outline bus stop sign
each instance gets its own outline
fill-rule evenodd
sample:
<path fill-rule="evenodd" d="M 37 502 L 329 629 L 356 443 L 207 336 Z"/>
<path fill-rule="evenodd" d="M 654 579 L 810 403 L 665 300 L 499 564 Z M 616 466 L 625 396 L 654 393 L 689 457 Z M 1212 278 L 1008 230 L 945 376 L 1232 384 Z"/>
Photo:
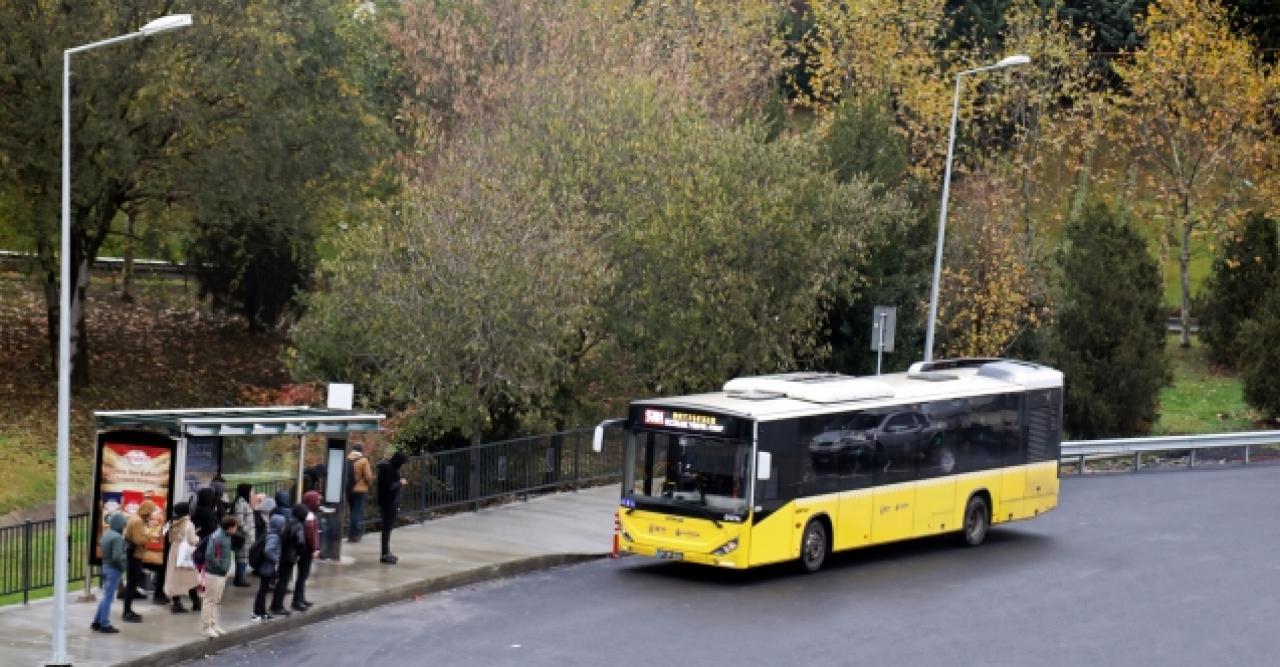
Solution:
<path fill-rule="evenodd" d="M 870 347 L 871 351 L 891 353 L 894 351 L 894 337 L 896 326 L 896 307 L 884 306 L 875 306 L 873 313 L 872 331 Z"/>

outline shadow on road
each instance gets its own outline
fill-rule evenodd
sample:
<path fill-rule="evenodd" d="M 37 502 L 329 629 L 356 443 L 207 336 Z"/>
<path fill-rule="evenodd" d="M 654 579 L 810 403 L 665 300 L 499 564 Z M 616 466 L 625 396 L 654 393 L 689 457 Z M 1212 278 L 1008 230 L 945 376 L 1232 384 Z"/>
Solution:
<path fill-rule="evenodd" d="M 638 557 L 628 557 L 636 565 L 619 570 L 621 575 L 638 579 L 649 578 L 715 586 L 747 587 L 771 584 L 794 577 L 818 577 L 842 575 L 861 571 L 881 577 L 910 579 L 918 575 L 932 575 L 951 569 L 966 570 L 978 565 L 984 570 L 993 567 L 1003 568 L 1031 562 L 1053 548 L 1057 540 L 1051 536 L 1006 528 L 996 528 L 989 533 L 983 545 L 973 548 L 959 546 L 957 535 L 951 534 L 870 547 L 831 554 L 822 571 L 811 575 L 801 572 L 796 562 L 781 563 L 745 570 L 730 570 L 687 563 L 652 561 Z"/>

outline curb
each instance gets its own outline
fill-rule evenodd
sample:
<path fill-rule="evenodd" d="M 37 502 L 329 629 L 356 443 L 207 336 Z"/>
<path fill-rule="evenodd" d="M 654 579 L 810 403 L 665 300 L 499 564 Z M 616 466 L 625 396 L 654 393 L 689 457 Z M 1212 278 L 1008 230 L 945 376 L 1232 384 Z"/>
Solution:
<path fill-rule="evenodd" d="M 317 606 L 305 614 L 296 614 L 267 623 L 252 625 L 230 631 L 223 637 L 211 639 L 194 635 L 191 642 L 118 663 L 116 667 L 166 667 L 184 661 L 205 657 L 224 650 L 341 616 L 357 613 L 388 604 L 411 599 L 415 596 L 443 591 L 492 580 L 605 558 L 605 554 L 557 554 L 532 557 L 489 565 L 456 573 L 409 583 L 354 598 Z"/>

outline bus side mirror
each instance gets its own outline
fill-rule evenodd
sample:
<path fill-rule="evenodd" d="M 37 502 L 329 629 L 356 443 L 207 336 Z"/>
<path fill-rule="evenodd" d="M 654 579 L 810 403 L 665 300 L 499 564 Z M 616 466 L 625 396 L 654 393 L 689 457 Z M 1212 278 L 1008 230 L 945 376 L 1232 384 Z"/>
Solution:
<path fill-rule="evenodd" d="M 771 452 L 765 451 L 758 451 L 756 459 L 756 479 L 762 481 L 770 479 L 771 471 Z"/>
<path fill-rule="evenodd" d="M 595 427 L 593 435 L 592 448 L 593 452 L 600 453 L 603 449 L 605 428 L 622 423 L 626 420 L 620 419 L 609 419 L 601 422 Z"/>

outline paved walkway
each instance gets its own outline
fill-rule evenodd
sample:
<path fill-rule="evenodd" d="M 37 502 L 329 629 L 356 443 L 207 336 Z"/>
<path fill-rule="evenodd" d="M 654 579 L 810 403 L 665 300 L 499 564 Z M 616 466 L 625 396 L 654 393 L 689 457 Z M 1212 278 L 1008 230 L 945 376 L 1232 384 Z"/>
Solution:
<path fill-rule="evenodd" d="M 212 641 L 200 635 L 198 614 L 176 615 L 146 600 L 134 608 L 145 617 L 142 624 L 120 623 L 121 601 L 113 605 L 112 622 L 123 631 L 117 635 L 102 635 L 88 630 L 97 603 L 73 602 L 82 592 L 74 585 L 68 611 L 67 646 L 72 663 L 78 666 L 121 665 L 168 665 L 316 621 L 447 588 L 595 557 L 606 553 L 610 546 L 618 492 L 616 484 L 582 491 L 556 494 L 396 529 L 391 547 L 401 560 L 394 567 L 378 563 L 379 536 L 376 532 L 355 545 L 344 543 L 342 563 L 318 561 L 308 582 L 308 597 L 317 605 L 308 612 L 262 624 L 250 621 L 254 588 L 228 588 L 223 601 L 222 625 L 229 635 Z M 51 659 L 51 603 L 43 601 L 0 608 L 0 666 L 44 665 Z"/>

